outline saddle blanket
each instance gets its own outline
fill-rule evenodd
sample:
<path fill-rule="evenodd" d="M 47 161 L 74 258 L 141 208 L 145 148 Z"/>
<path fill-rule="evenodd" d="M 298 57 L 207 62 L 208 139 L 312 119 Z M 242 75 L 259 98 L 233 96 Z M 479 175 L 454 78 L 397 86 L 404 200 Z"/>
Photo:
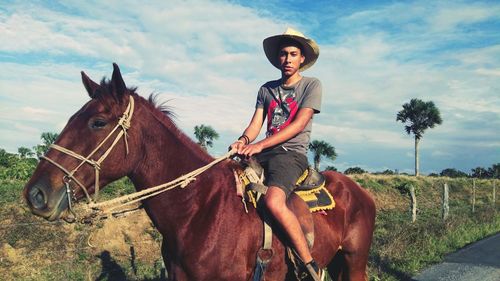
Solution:
<path fill-rule="evenodd" d="M 298 188 L 293 192 L 296 194 L 306 202 L 309 208 L 310 212 L 316 212 L 330 210 L 335 207 L 335 200 L 329 191 L 325 186 L 326 182 L 323 176 L 311 168 L 307 168 L 298 180 L 296 184 Z M 261 184 L 263 180 L 263 176 L 256 176 L 255 171 L 247 169 L 235 171 L 235 173 L 237 184 L 238 195 L 248 200 L 257 209 L 257 202 L 261 195 L 267 191 L 267 187 Z"/>

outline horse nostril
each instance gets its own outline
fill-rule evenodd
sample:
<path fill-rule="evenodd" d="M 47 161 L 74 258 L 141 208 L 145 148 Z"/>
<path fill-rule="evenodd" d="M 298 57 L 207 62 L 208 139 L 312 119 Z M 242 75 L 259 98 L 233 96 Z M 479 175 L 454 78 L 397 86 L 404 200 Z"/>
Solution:
<path fill-rule="evenodd" d="M 45 195 L 44 194 L 38 187 L 33 187 L 29 192 L 29 200 L 34 208 L 37 209 L 41 209 L 45 207 L 46 207 L 47 204 Z"/>

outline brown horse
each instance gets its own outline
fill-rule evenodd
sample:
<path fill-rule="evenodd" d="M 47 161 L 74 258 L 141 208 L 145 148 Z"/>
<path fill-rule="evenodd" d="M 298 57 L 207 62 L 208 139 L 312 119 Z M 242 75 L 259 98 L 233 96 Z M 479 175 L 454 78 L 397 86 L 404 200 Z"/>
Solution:
<path fill-rule="evenodd" d="M 256 254 L 262 244 L 262 222 L 256 210 L 252 208 L 246 213 L 239 197 L 235 195 L 235 181 L 231 161 L 225 161 L 203 173 L 185 188 L 173 189 L 143 201 L 145 210 L 163 237 L 162 253 L 171 280 L 251 280 L 256 262 Z M 132 96 L 135 101 L 133 118 L 125 136 L 127 144 L 120 140 L 112 150 L 108 151 L 110 144 L 98 148 L 91 158 L 96 159 L 110 152 L 99 166 L 100 172 L 97 184 L 103 186 L 124 176 L 128 176 L 138 190 L 167 182 L 202 166 L 213 160 L 207 153 L 178 129 L 162 108 L 135 94 L 135 88 L 126 88 L 118 67 L 115 63 L 111 81 L 103 79 L 100 84 L 95 83 L 82 72 L 83 83 L 91 99 L 71 117 L 55 143 L 80 155 L 89 155 L 104 138 L 109 134 L 125 112 Z M 374 202 L 367 192 L 346 176 L 335 172 L 324 172 L 328 187 L 336 201 L 336 207 L 325 214 L 314 214 L 315 241 L 312 254 L 316 261 L 322 266 L 328 267 L 333 280 L 365 280 L 368 255 L 374 229 L 375 209 Z M 71 181 L 69 187 L 72 192 L 67 192 L 65 183 L 69 182 L 66 172 L 78 165 L 81 161 L 56 149 L 50 149 L 45 156 L 61 166 L 59 167 L 42 159 L 24 190 L 24 195 L 33 213 L 49 220 L 55 220 L 65 217 L 72 197 L 78 199 L 85 196 L 83 188 Z M 274 254 L 265 273 L 265 280 L 290 280 L 290 276 L 285 255 L 285 239 L 278 230 L 273 233 Z M 85 186 L 89 193 L 93 193 L 95 188 L 94 168 L 90 165 L 83 165 L 71 176 Z"/>

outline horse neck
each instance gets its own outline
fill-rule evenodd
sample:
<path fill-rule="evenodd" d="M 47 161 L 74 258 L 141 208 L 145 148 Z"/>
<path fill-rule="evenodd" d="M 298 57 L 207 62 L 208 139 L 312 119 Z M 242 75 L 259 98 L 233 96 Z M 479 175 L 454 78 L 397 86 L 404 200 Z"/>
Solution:
<path fill-rule="evenodd" d="M 137 166 L 129 176 L 138 190 L 162 184 L 186 174 L 207 164 L 213 160 L 201 147 L 193 142 L 183 133 L 164 115 L 142 101 L 139 108 L 136 110 L 137 126 L 140 127 L 141 145 L 139 152 L 142 156 Z M 185 189 L 178 188 L 165 192 L 160 195 L 162 202 L 169 205 L 169 210 L 181 205 L 185 209 L 187 201 L 192 200 L 196 197 L 202 196 L 208 196 L 207 192 L 214 192 L 213 188 L 198 188 L 198 186 L 203 185 L 203 180 L 207 175 L 203 174 L 194 182 L 190 184 Z M 217 173 L 212 170 L 204 173 Z"/>

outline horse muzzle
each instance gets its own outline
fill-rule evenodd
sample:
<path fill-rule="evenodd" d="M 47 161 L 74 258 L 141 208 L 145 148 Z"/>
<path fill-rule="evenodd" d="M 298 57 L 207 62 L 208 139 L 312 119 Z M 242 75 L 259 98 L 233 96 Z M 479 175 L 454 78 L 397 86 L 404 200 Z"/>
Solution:
<path fill-rule="evenodd" d="M 68 208 L 68 196 L 65 191 L 64 186 L 58 189 L 51 188 L 47 182 L 43 180 L 39 180 L 33 184 L 26 187 L 25 193 L 25 197 L 30 208 L 33 214 L 40 216 L 50 221 L 53 221 L 59 219 L 64 211 Z M 57 192 L 53 191 L 57 190 Z"/>

